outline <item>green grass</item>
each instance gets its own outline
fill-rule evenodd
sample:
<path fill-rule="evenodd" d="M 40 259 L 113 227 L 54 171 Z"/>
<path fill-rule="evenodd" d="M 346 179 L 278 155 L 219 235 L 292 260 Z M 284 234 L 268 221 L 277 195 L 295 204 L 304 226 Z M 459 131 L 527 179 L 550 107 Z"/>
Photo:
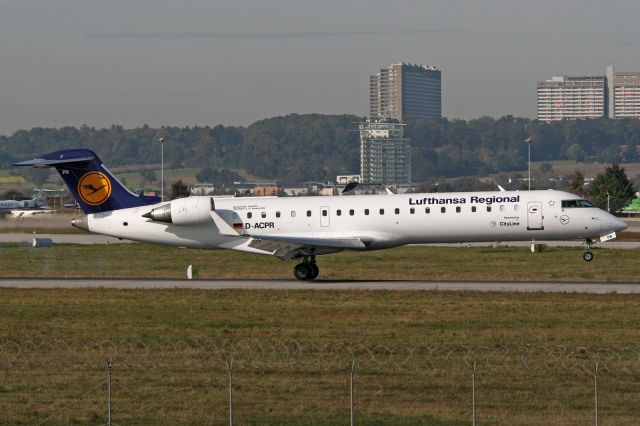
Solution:
<path fill-rule="evenodd" d="M 516 353 L 523 347 L 573 350 L 584 345 L 590 353 L 601 348 L 640 347 L 640 295 L 616 295 L 394 291 L 237 290 L 17 289 L 0 289 L 0 342 L 146 342 L 229 342 L 242 343 L 299 342 L 306 346 L 339 343 L 396 348 L 440 345 L 500 348 L 506 346 Z M 338 254 L 319 258 L 323 279 L 384 279 L 565 280 L 638 281 L 638 250 L 597 250 L 594 262 L 582 262 L 579 249 L 548 249 L 538 254 L 514 248 L 465 248 L 407 247 L 379 252 Z M 62 245 L 47 249 L 35 249 L 14 245 L 0 245 L 0 269 L 2 276 L 64 276 L 182 278 L 189 262 L 197 266 L 201 277 L 291 278 L 292 262 L 230 252 L 177 249 L 141 244 L 84 246 Z M 174 358 L 155 349 L 155 357 L 138 367 L 125 364 L 127 354 L 114 354 L 113 412 L 115 424 L 222 424 L 228 421 L 228 377 L 223 364 L 199 358 Z M 330 362 L 322 369 L 317 362 L 319 355 L 309 351 L 302 364 L 288 367 L 282 351 L 268 356 L 272 364 L 241 351 L 234 378 L 236 424 L 349 424 L 349 374 Z M 401 425 L 470 425 L 471 374 L 459 354 L 447 361 L 441 358 L 439 372 L 423 368 L 397 368 L 387 359 L 379 370 L 368 367 L 356 372 L 356 417 L 358 424 Z M 52 357 L 10 367 L 0 352 L 0 424 L 36 424 L 55 413 L 49 424 L 103 424 L 106 420 L 105 353 L 91 355 L 98 365 L 87 363 L 85 357 Z M 579 369 L 547 371 L 538 364 L 534 371 L 493 369 L 483 363 L 478 369 L 478 413 L 480 424 L 585 424 L 593 421 L 593 376 Z M 600 380 L 601 423 L 632 426 L 640 416 L 637 364 L 626 374 L 619 366 L 602 372 Z"/>
<path fill-rule="evenodd" d="M 588 263 L 583 261 L 580 248 L 548 248 L 538 253 L 532 253 L 526 248 L 500 247 L 427 247 L 416 246 L 369 252 L 344 252 L 317 258 L 321 271 L 320 280 L 476 280 L 537 281 L 584 281 L 637 282 L 640 276 L 639 250 L 594 249 L 595 259 Z M 0 277 L 51 277 L 186 278 L 186 268 L 191 264 L 197 269 L 199 278 L 245 278 L 266 279 L 292 278 L 292 268 L 296 261 L 284 262 L 272 257 L 233 252 L 184 249 L 135 243 L 112 245 L 57 245 L 51 248 L 36 249 L 23 245 L 8 244 L 0 245 Z"/>
<path fill-rule="evenodd" d="M 610 163 L 594 162 L 588 162 L 580 163 L 570 160 L 560 160 L 556 161 L 536 162 L 531 163 L 532 172 L 537 171 L 541 163 L 550 163 L 553 167 L 553 171 L 557 176 L 562 177 L 568 175 L 572 175 L 576 171 L 580 171 L 587 177 L 594 178 L 599 174 L 604 172 L 606 168 L 610 166 Z M 624 168 L 627 175 L 632 178 L 640 173 L 640 163 L 625 163 L 620 166 Z M 520 171 L 521 174 L 526 175 L 527 169 Z"/>
<path fill-rule="evenodd" d="M 395 347 L 426 345 L 462 345 L 518 348 L 522 346 L 552 348 L 585 346 L 590 349 L 636 346 L 640 339 L 640 295 L 533 294 L 345 291 L 255 291 L 64 289 L 40 290 L 0 289 L 0 340 L 46 342 L 63 341 L 142 341 L 147 343 L 172 341 L 261 342 L 267 345 L 274 339 L 299 342 L 305 345 L 337 343 Z M 115 355 L 113 375 L 114 422 L 120 424 L 223 424 L 227 419 L 228 378 L 223 364 L 165 364 L 169 358 L 151 358 L 140 367 L 122 365 L 126 355 Z M 306 364 L 296 368 L 284 367 L 277 355 L 273 364 L 244 362 L 234 373 L 235 414 L 238 424 L 346 424 L 349 418 L 349 372 L 333 367 L 319 368 L 310 352 Z M 366 368 L 356 373 L 356 408 L 359 424 L 420 424 L 455 425 L 470 424 L 470 371 L 456 356 L 439 371 L 395 367 L 387 361 L 380 370 Z M 478 367 L 478 411 L 481 424 L 584 424 L 592 420 L 592 376 L 580 370 L 491 371 L 487 366 Z M 105 380 L 104 355 L 95 357 L 100 366 L 71 365 L 72 359 L 52 357 L 45 366 L 37 362 L 0 370 L 0 424 L 36 423 L 73 402 L 72 409 L 62 410 L 51 424 L 105 423 L 106 387 L 101 384 L 78 403 L 73 401 Z M 602 423 L 634 425 L 640 413 L 635 373 L 624 374 L 620 369 L 601 373 L 601 398 Z M 240 352 L 241 359 L 262 359 Z"/>

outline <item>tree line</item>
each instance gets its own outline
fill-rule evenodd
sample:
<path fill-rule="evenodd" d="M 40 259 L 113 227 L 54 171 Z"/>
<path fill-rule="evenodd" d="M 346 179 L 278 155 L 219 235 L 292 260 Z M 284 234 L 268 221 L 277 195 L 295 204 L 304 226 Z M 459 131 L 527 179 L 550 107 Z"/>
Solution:
<path fill-rule="evenodd" d="M 51 151 L 70 148 L 86 148 L 94 150 L 106 164 L 112 167 L 118 166 L 160 164 L 159 138 L 164 137 L 165 163 L 172 167 L 195 167 L 215 176 L 217 171 L 240 168 L 257 177 L 291 182 L 306 181 L 333 181 L 337 174 L 355 174 L 359 173 L 360 147 L 356 123 L 364 119 L 354 115 L 291 114 L 286 116 L 264 119 L 245 127 L 224 126 L 140 128 L 126 129 L 120 126 L 98 129 L 89 126 L 20 130 L 9 136 L 0 136 L 0 166 L 6 168 L 12 163 Z M 405 133 L 412 141 L 412 178 L 416 182 L 459 176 L 476 176 L 527 169 L 527 137 L 532 138 L 531 151 L 532 161 L 570 160 L 615 163 L 640 161 L 640 120 L 610 120 L 606 118 L 546 123 L 528 119 L 506 116 L 497 119 L 486 117 L 471 120 L 445 119 L 418 119 L 408 122 Z"/>

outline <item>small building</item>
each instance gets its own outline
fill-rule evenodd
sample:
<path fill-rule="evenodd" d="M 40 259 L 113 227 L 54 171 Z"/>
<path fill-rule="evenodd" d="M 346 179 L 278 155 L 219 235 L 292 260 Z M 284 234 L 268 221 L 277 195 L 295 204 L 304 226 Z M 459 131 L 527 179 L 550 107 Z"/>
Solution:
<path fill-rule="evenodd" d="M 360 182 L 360 175 L 355 174 L 352 174 L 348 175 L 340 175 L 336 176 L 336 184 L 339 185 L 346 185 L 351 182 Z"/>
<path fill-rule="evenodd" d="M 254 187 L 253 191 L 253 195 L 256 196 L 277 196 L 278 194 L 278 187 L 274 185 L 258 185 Z"/>
<path fill-rule="evenodd" d="M 190 189 L 191 195 L 202 196 L 210 195 L 213 194 L 216 189 L 214 185 L 210 183 L 201 183 L 195 185 Z"/>

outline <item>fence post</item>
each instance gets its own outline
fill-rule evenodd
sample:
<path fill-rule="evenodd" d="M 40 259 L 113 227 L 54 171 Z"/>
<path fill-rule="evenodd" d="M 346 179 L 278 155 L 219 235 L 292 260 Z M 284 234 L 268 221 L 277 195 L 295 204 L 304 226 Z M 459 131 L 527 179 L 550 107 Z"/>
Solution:
<path fill-rule="evenodd" d="M 355 364 L 355 360 L 352 360 L 350 375 L 350 426 L 354 426 L 355 422 L 354 399 L 354 376 Z"/>
<path fill-rule="evenodd" d="M 111 404 L 112 405 L 111 387 L 112 369 L 112 359 L 108 358 L 107 362 L 108 370 L 108 379 L 107 383 L 108 397 L 108 407 L 107 425 L 110 426 L 112 425 Z"/>
<path fill-rule="evenodd" d="M 228 373 L 229 383 L 229 426 L 233 426 L 233 361 L 231 360 L 227 360 Z"/>
<path fill-rule="evenodd" d="M 595 425 L 598 426 L 599 424 L 599 410 L 598 389 L 598 363 L 596 361 L 595 369 L 594 378 L 594 382 L 595 404 Z"/>
<path fill-rule="evenodd" d="M 472 426 L 476 426 L 476 362 L 475 360 L 473 364 L 472 377 Z"/>

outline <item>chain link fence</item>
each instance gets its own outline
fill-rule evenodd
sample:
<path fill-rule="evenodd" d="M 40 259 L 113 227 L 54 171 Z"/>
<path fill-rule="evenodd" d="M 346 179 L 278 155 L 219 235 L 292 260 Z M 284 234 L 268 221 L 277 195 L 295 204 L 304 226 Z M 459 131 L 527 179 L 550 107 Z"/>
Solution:
<path fill-rule="evenodd" d="M 349 370 L 354 362 L 358 370 L 446 371 L 457 368 L 470 368 L 475 364 L 477 368 L 496 373 L 525 373 L 533 371 L 547 371 L 551 372 L 574 371 L 591 374 L 597 364 L 601 372 L 613 374 L 640 374 L 640 350 L 631 347 L 605 348 L 554 346 L 455 345 L 445 344 L 406 346 L 394 346 L 336 343 L 311 343 L 294 340 L 256 340 L 243 341 L 156 341 L 152 342 L 123 340 L 119 341 L 7 341 L 0 343 L 0 369 L 15 369 L 41 367 L 76 368 L 101 368 L 108 357 L 121 369 L 134 368 L 187 368 L 193 366 L 210 369 L 226 369 L 228 362 L 232 361 L 236 369 L 269 370 L 285 369 L 338 370 Z"/>
<path fill-rule="evenodd" d="M 637 407 L 640 401 L 634 399 L 640 379 L 640 351 L 632 347 L 611 348 L 525 345 L 521 346 L 447 344 L 392 346 L 272 339 L 256 339 L 240 341 L 146 341 L 142 340 L 68 341 L 3 341 L 0 347 L 0 424 L 19 420 L 37 424 L 57 424 L 77 421 L 96 424 L 141 423 L 203 423 L 284 422 L 294 419 L 301 424 L 307 414 L 304 403 L 329 417 L 328 423 L 357 423 L 359 418 L 393 424 L 406 417 L 463 419 L 472 425 L 484 415 L 489 423 L 518 423 L 517 405 L 534 413 L 540 404 L 553 404 L 566 398 L 565 415 L 575 420 L 578 413 L 598 425 L 603 415 L 601 395 L 608 392 L 615 401 L 605 405 L 604 418 L 617 418 L 615 424 L 631 424 L 640 417 Z M 287 402 L 268 403 L 269 397 L 288 395 L 296 409 L 262 418 L 261 410 L 269 411 L 269 406 L 287 406 Z M 211 418 L 188 410 L 199 410 L 196 401 L 211 404 Z M 184 411 L 172 419 L 174 403 Z M 323 409 L 323 399 L 340 401 Z M 386 415 L 378 395 L 389 405 Z M 34 405 L 41 409 L 22 417 Z M 404 411 L 392 404 L 407 404 Z M 531 414 L 526 414 L 523 424 L 531 420 Z M 522 401 L 512 400 L 519 391 Z M 112 417 L 112 403 L 117 407 Z"/>

